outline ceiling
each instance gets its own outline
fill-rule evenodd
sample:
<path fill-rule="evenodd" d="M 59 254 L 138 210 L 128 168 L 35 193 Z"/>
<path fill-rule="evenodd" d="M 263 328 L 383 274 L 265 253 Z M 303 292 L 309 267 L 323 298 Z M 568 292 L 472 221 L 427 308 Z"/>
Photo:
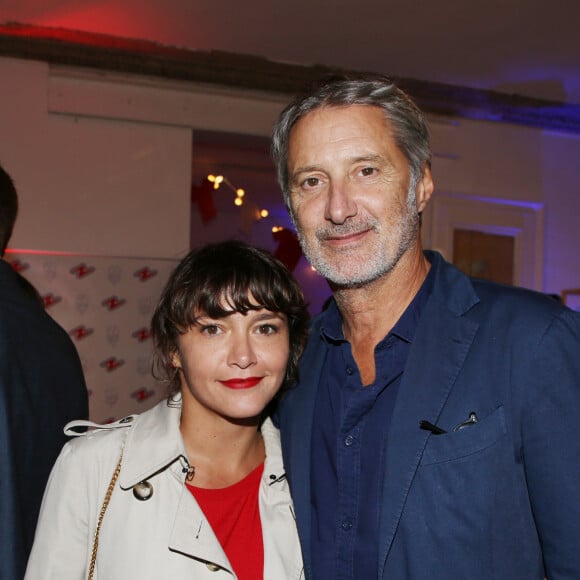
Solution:
<path fill-rule="evenodd" d="M 416 2 L 409 0 L 336 0 L 329 2 L 310 0 L 250 0 L 246 2 L 229 0 L 0 0 L 0 25 L 11 22 L 92 32 L 134 39 L 142 39 L 193 50 L 217 50 L 257 56 L 280 62 L 382 72 L 393 76 L 503 92 L 580 105 L 580 0 L 447 0 Z"/>

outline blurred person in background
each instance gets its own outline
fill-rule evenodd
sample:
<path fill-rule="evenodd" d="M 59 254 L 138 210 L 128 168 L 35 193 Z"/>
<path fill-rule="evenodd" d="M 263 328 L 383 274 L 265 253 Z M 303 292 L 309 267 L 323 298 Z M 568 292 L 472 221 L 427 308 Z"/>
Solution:
<path fill-rule="evenodd" d="M 44 310 L 42 299 L 34 287 L 2 259 L 0 263 L 0 539 L 0 578 L 7 580 L 19 580 L 23 577 L 32 542 L 43 493 L 51 469 L 66 439 L 63 428 L 73 418 L 88 417 L 88 397 L 79 356 L 69 336 Z M 3 258 L 14 227 L 18 210 L 18 197 L 13 181 L 7 172 L 0 166 L 0 254 Z"/>

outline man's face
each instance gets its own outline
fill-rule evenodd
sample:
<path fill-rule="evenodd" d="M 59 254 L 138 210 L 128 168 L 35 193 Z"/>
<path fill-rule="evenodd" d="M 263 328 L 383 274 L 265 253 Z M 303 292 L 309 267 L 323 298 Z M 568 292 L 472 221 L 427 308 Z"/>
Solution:
<path fill-rule="evenodd" d="M 418 212 L 424 209 L 433 188 L 428 168 L 418 184 L 411 184 L 408 162 L 395 143 L 390 126 L 381 109 L 371 106 L 354 105 L 322 108 L 309 113 L 296 123 L 290 134 L 288 165 L 291 208 L 304 254 L 320 274 L 338 286 L 352 286 L 371 282 L 394 268 L 405 253 L 418 239 Z"/>

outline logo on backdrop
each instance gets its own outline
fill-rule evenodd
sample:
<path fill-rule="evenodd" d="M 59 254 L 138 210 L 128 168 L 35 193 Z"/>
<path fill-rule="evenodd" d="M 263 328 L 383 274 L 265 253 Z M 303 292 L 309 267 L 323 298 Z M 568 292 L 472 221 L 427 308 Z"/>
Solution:
<path fill-rule="evenodd" d="M 55 295 L 52 293 L 48 293 L 42 297 L 44 304 L 47 309 L 57 304 L 62 301 L 62 297 L 60 296 Z"/>
<path fill-rule="evenodd" d="M 149 339 L 150 339 L 152 334 L 149 328 L 145 327 L 143 327 L 133 332 L 131 336 L 136 339 L 137 339 L 138 342 L 144 342 Z"/>
<path fill-rule="evenodd" d="M 101 362 L 99 366 L 106 369 L 107 372 L 111 372 L 116 370 L 125 364 L 125 361 L 122 359 L 118 359 L 113 356 L 106 359 Z"/>
<path fill-rule="evenodd" d="M 138 402 L 142 402 L 148 399 L 156 393 L 152 390 L 148 390 L 145 388 L 141 388 L 131 393 L 131 397 L 135 398 Z"/>
<path fill-rule="evenodd" d="M 18 259 L 17 259 L 10 263 L 12 267 L 16 272 L 20 273 L 30 268 L 30 264 L 22 261 Z"/>
<path fill-rule="evenodd" d="M 84 263 L 81 263 L 71 268 L 69 272 L 73 275 L 80 279 L 84 278 L 89 275 L 95 272 L 96 268 L 92 266 L 89 266 Z"/>
<path fill-rule="evenodd" d="M 88 328 L 83 325 L 79 325 L 68 332 L 76 341 L 81 340 L 89 336 L 94 333 L 94 328 Z"/>
<path fill-rule="evenodd" d="M 151 269 L 146 266 L 136 271 L 135 271 L 133 275 L 138 278 L 142 282 L 146 282 L 151 278 L 157 275 L 157 270 Z"/>
<path fill-rule="evenodd" d="M 105 298 L 100 304 L 105 307 L 110 311 L 112 311 L 122 306 L 126 303 L 126 300 L 115 295 Z"/>

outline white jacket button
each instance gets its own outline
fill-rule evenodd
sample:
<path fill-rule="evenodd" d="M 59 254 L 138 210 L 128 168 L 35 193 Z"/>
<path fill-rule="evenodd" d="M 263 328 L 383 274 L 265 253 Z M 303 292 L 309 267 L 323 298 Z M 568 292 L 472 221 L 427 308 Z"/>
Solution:
<path fill-rule="evenodd" d="M 214 563 L 207 563 L 206 565 L 209 571 L 214 571 L 214 572 L 219 570 L 220 568 L 220 566 Z"/>

